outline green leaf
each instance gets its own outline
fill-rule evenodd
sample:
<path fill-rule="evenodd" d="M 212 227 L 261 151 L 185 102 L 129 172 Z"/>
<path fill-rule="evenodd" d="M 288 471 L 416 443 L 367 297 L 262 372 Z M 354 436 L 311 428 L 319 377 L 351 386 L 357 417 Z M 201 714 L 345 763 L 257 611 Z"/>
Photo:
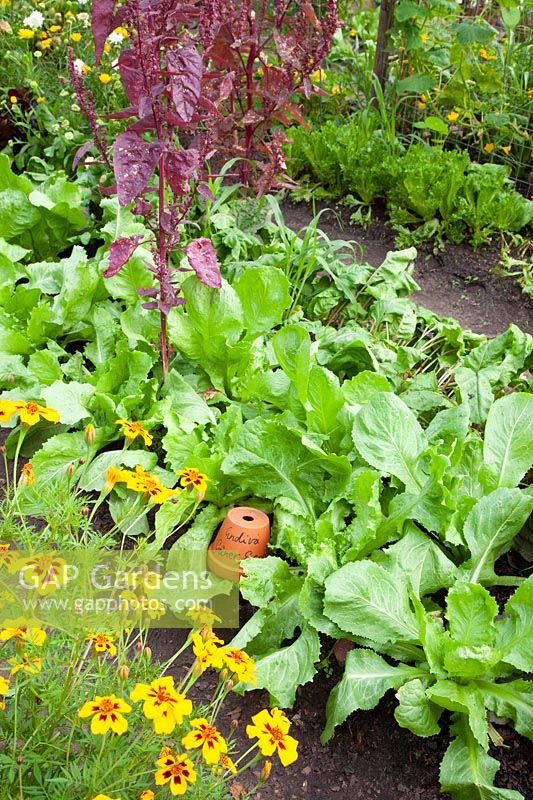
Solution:
<path fill-rule="evenodd" d="M 216 417 L 213 409 L 209 407 L 201 395 L 196 392 L 193 388 L 177 370 L 171 369 L 163 386 L 163 393 L 169 400 L 172 413 L 177 414 L 184 429 L 187 433 L 191 433 L 197 425 L 203 425 L 209 423 L 216 424 Z"/>
<path fill-rule="evenodd" d="M 315 664 L 320 656 L 320 642 L 317 632 L 309 626 L 304 625 L 301 634 L 292 644 L 255 659 L 255 664 L 257 681 L 256 688 L 266 689 L 271 696 L 272 704 L 283 708 L 292 707 L 298 687 L 311 681 L 316 673 Z"/>
<path fill-rule="evenodd" d="M 525 672 L 533 672 L 533 574 L 518 587 L 505 606 L 506 617 L 497 622 L 498 637 L 497 645 L 503 654 L 502 660 Z"/>
<path fill-rule="evenodd" d="M 533 741 L 533 681 L 517 680 L 497 684 L 492 682 L 479 680 L 477 684 L 484 696 L 486 706 L 499 717 L 506 717 L 512 719 L 517 732 Z"/>
<path fill-rule="evenodd" d="M 405 535 L 396 543 L 384 550 L 380 562 L 392 573 L 409 581 L 413 590 L 418 597 L 437 591 L 442 588 L 452 586 L 457 576 L 457 569 L 454 564 L 445 554 L 439 545 L 412 523 L 407 523 Z"/>
<path fill-rule="evenodd" d="M 101 491 L 106 481 L 106 471 L 112 466 L 118 468 L 122 466 L 133 469 L 138 465 L 147 470 L 153 469 L 157 463 L 157 455 L 148 451 L 140 450 L 111 450 L 99 454 L 91 462 L 87 468 L 82 474 L 79 481 L 79 487 L 84 491 Z"/>
<path fill-rule="evenodd" d="M 245 600 L 257 607 L 264 607 L 275 597 L 280 585 L 290 582 L 291 573 L 287 562 L 280 558 L 272 556 L 268 556 L 264 558 L 247 558 L 242 564 L 245 574 L 240 583 L 240 591 Z"/>
<path fill-rule="evenodd" d="M 447 608 L 445 616 L 448 621 L 448 629 L 451 637 L 457 641 L 475 645 L 491 644 L 495 641 L 496 631 L 494 620 L 498 612 L 497 603 L 485 588 L 479 585 L 459 583 L 449 590 L 447 597 Z"/>
<path fill-rule="evenodd" d="M 289 283 L 285 275 L 280 269 L 270 266 L 260 266 L 258 267 L 249 267 L 245 270 L 234 284 L 234 288 L 241 302 L 244 316 L 244 324 L 250 338 L 266 333 L 281 323 L 284 311 L 290 306 Z"/>
<path fill-rule="evenodd" d="M 363 370 L 351 379 L 344 382 L 341 388 L 346 402 L 351 405 L 358 406 L 362 405 L 367 402 L 376 394 L 382 392 L 390 392 L 392 390 L 386 378 L 380 374 L 366 370 Z"/>
<path fill-rule="evenodd" d="M 355 447 L 364 460 L 384 474 L 391 474 L 398 478 L 405 484 L 408 491 L 420 491 L 424 482 L 424 478 L 419 461 L 421 455 L 427 446 L 427 439 L 415 416 L 405 403 L 394 394 L 382 392 L 376 395 L 369 400 L 356 415 L 352 433 Z"/>
<path fill-rule="evenodd" d="M 28 361 L 28 370 L 39 383 L 46 385 L 50 385 L 61 381 L 63 374 L 57 355 L 47 350 L 41 350 L 31 354 Z"/>
<path fill-rule="evenodd" d="M 531 422 L 533 418 L 533 394 L 513 393 L 497 399 L 490 409 L 486 423 L 483 454 L 485 469 L 483 476 L 484 481 L 489 488 L 507 487 L 512 488 L 518 484 L 533 464 L 533 426 Z"/>
<path fill-rule="evenodd" d="M 412 126 L 421 129 L 426 129 L 431 130 L 444 135 L 448 135 L 449 128 L 447 124 L 439 117 L 433 116 L 429 116 L 422 120 L 414 123 Z"/>
<path fill-rule="evenodd" d="M 485 44 L 498 32 L 486 22 L 480 18 L 476 21 L 466 21 L 458 23 L 453 26 L 457 37 L 458 42 L 462 45 L 466 45 L 474 43 Z"/>
<path fill-rule="evenodd" d="M 323 367 L 315 366 L 310 369 L 308 387 L 308 403 L 311 408 L 307 415 L 308 429 L 327 436 L 328 448 L 338 452 L 338 444 L 345 430 L 338 420 L 338 415 L 344 403 L 343 396 L 339 384 L 338 378 L 331 372 Z"/>
<path fill-rule="evenodd" d="M 427 689 L 426 693 L 428 698 L 443 708 L 453 711 L 458 711 L 467 715 L 470 728 L 481 748 L 488 749 L 488 725 L 483 696 L 476 683 L 459 684 L 449 680 L 438 680 L 435 684 Z"/>
<path fill-rule="evenodd" d="M 468 404 L 470 408 L 471 421 L 478 424 L 484 423 L 494 400 L 491 383 L 484 370 L 475 371 L 468 367 L 460 367 L 454 371 L 455 377 L 463 403 Z"/>
<path fill-rule="evenodd" d="M 470 512 L 465 522 L 463 533 L 471 554 L 470 565 L 471 571 L 469 579 L 470 583 L 495 579 L 494 562 L 504 552 L 508 549 L 517 533 L 521 530 L 533 508 L 533 497 L 517 489 L 500 488 L 479 500 Z"/>
<path fill-rule="evenodd" d="M 442 791 L 451 793 L 453 800 L 523 800 L 522 795 L 517 791 L 497 788 L 493 784 L 495 776 L 499 768 L 499 764 L 497 760 L 488 755 L 475 739 L 470 730 L 466 718 L 461 714 L 457 714 L 451 732 L 455 738 L 450 744 L 443 758 L 440 769 L 440 781 Z"/>
<path fill-rule="evenodd" d="M 418 94 L 425 92 L 432 88 L 436 83 L 435 78 L 429 75 L 412 75 L 397 82 L 396 87 L 396 91 L 400 94 L 404 92 L 412 92 Z"/>
<path fill-rule="evenodd" d="M 343 723 L 351 713 L 359 709 L 368 710 L 374 708 L 389 689 L 397 689 L 408 681 L 425 676 L 427 673 L 422 669 L 404 665 L 392 666 L 375 652 L 363 649 L 348 651 L 346 658 L 345 671 L 342 679 L 333 689 L 328 699 L 326 710 L 327 722 L 320 739 L 324 745 L 333 735 L 335 727 Z"/>
<path fill-rule="evenodd" d="M 66 471 L 70 464 L 78 465 L 79 457 L 86 453 L 86 445 L 83 431 L 73 433 L 61 433 L 47 440 L 44 444 L 35 454 L 32 459 L 37 482 L 44 484 L 57 479 L 66 478 Z M 79 465 L 76 470 L 80 471 Z"/>
<path fill-rule="evenodd" d="M 404 583 L 379 565 L 369 561 L 361 561 L 347 564 L 327 578 L 324 607 L 324 613 L 343 630 L 381 644 L 399 641 L 418 642 L 419 636 L 417 620 L 410 607 L 407 589 Z"/>
<path fill-rule="evenodd" d="M 418 736 L 425 737 L 436 735 L 440 730 L 438 722 L 443 710 L 429 701 L 426 695 L 426 685 L 418 678 L 406 683 L 397 690 L 396 696 L 399 701 L 399 705 L 395 710 L 395 718 L 400 726 L 408 729 Z"/>
<path fill-rule="evenodd" d="M 307 399 L 310 365 L 311 342 L 308 333 L 302 326 L 294 324 L 285 327 L 275 334 L 272 339 L 272 343 L 277 360 L 285 373 L 295 385 L 301 403 L 305 406 Z"/>
<path fill-rule="evenodd" d="M 86 406 L 88 399 L 95 392 L 94 387 L 89 384 L 84 384 L 74 381 L 66 383 L 59 380 L 42 389 L 41 395 L 48 406 L 55 409 L 59 412 L 61 423 L 68 425 L 73 425 L 81 420 L 85 419 L 91 415 Z"/>

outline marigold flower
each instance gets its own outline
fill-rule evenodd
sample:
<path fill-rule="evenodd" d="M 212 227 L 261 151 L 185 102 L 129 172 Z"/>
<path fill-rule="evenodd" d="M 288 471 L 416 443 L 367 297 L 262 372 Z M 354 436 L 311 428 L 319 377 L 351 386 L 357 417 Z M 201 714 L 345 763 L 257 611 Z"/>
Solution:
<path fill-rule="evenodd" d="M 180 484 L 185 488 L 195 489 L 204 494 L 207 488 L 208 478 L 206 475 L 195 468 L 186 468 L 177 472 L 180 477 Z"/>
<path fill-rule="evenodd" d="M 309 75 L 310 79 L 319 82 L 323 81 L 326 79 L 327 75 L 326 71 L 323 69 L 319 68 L 315 70 Z"/>
<path fill-rule="evenodd" d="M 29 461 L 22 467 L 20 478 L 19 476 L 18 486 L 22 487 L 34 484 L 35 480 L 35 476 L 33 466 Z"/>
<path fill-rule="evenodd" d="M 55 25 L 50 26 L 49 31 L 52 33 L 56 33 L 62 30 L 62 26 L 57 24 Z"/>
<path fill-rule="evenodd" d="M 41 97 L 37 97 L 36 102 L 39 104 L 41 104 L 45 102 L 45 97 L 43 96 L 39 96 Z"/>
<path fill-rule="evenodd" d="M 338 85 L 334 85 L 331 90 L 332 92 L 332 94 L 337 95 L 342 93 L 342 87 Z"/>
<path fill-rule="evenodd" d="M 494 144 L 489 142 L 485 144 L 483 150 L 488 154 L 492 153 L 494 149 Z"/>
<path fill-rule="evenodd" d="M 120 419 L 116 421 L 116 425 L 122 425 L 125 438 L 128 443 L 132 442 L 136 437 L 140 436 L 143 440 L 146 446 L 150 446 L 153 442 L 153 438 L 149 432 L 144 427 L 141 422 L 137 421 L 131 422 L 124 419 Z"/>
<path fill-rule="evenodd" d="M 86 702 L 78 712 L 78 717 L 85 718 L 92 716 L 91 725 L 91 732 L 96 735 L 105 734 L 110 730 L 118 735 L 122 735 L 128 729 L 128 724 L 127 720 L 123 715 L 131 711 L 131 707 L 123 700 L 112 694 L 108 696 L 96 696 L 94 700 Z"/>
<path fill-rule="evenodd" d="M 98 75 L 98 79 L 102 84 L 106 85 L 112 80 L 112 76 L 107 73 L 101 73 Z"/>
<path fill-rule="evenodd" d="M 128 471 L 124 471 L 126 487 L 138 492 L 149 495 L 150 500 L 154 503 L 161 504 L 165 503 L 170 497 L 176 495 L 176 491 L 163 486 L 161 482 L 157 477 L 146 471 L 137 465 L 134 472 Z"/>
<path fill-rule="evenodd" d="M 13 95 L 9 97 L 11 104 L 15 105 L 16 104 L 18 103 L 18 100 L 17 96 Z"/>
<path fill-rule="evenodd" d="M 223 648 L 221 651 L 222 659 L 226 665 L 236 677 L 240 681 L 244 683 L 256 683 L 255 666 L 253 659 L 244 651 L 236 648 Z"/>
<path fill-rule="evenodd" d="M 15 638 L 19 641 L 29 643 L 36 646 L 42 646 L 47 638 L 46 632 L 42 629 L 38 627 L 8 627 L 0 631 L 0 641 L 8 641 L 13 638 Z"/>
<path fill-rule="evenodd" d="M 264 709 L 252 718 L 253 725 L 247 725 L 246 732 L 249 738 L 257 738 L 260 751 L 265 756 L 272 756 L 276 751 L 283 766 L 288 766 L 299 758 L 297 752 L 298 741 L 288 734 L 291 724 L 284 712 L 275 707 L 271 711 Z"/>
<path fill-rule="evenodd" d="M 18 33 L 19 38 L 20 38 L 24 40 L 29 40 L 34 38 L 34 31 L 28 28 L 19 28 Z"/>
<path fill-rule="evenodd" d="M 112 656 L 116 655 L 117 649 L 114 643 L 113 644 L 114 638 L 113 637 L 103 633 L 96 633 L 88 636 L 86 640 L 93 642 L 93 649 L 95 653 L 107 653 Z"/>
<path fill-rule="evenodd" d="M 451 110 L 446 116 L 447 119 L 451 122 L 455 122 L 459 117 L 459 113 L 455 111 Z"/>
<path fill-rule="evenodd" d="M 358 36 L 358 31 L 352 28 L 348 32 L 350 37 L 354 38 Z"/>
<path fill-rule="evenodd" d="M 22 424 L 32 426 L 39 422 L 41 417 L 51 422 L 58 423 L 60 420 L 60 414 L 54 409 L 45 407 L 33 401 L 27 403 L 21 400 L 20 401 L 0 400 L 0 423 L 7 423 L 15 413 L 18 413 Z"/>
<path fill-rule="evenodd" d="M 121 800 L 121 798 L 110 798 L 109 796 L 101 794 L 100 794 L 93 798 L 93 800 Z"/>
<path fill-rule="evenodd" d="M 197 776 L 192 763 L 188 757 L 184 754 L 169 754 L 164 757 L 157 760 L 157 765 L 161 768 L 155 772 L 155 783 L 159 786 L 164 785 L 168 783 L 171 793 L 176 796 L 185 794 L 189 784 L 196 783 Z"/>
<path fill-rule="evenodd" d="M 154 800 L 155 796 L 154 792 L 151 790 L 147 789 L 142 792 L 139 796 L 139 800 Z"/>
<path fill-rule="evenodd" d="M 75 32 L 71 34 L 70 38 L 73 42 L 77 43 L 81 41 L 82 37 L 81 33 L 77 32 Z"/>
<path fill-rule="evenodd" d="M 48 49 L 52 46 L 53 40 L 52 38 L 48 37 L 42 40 L 38 45 L 41 49 Z"/>
<path fill-rule="evenodd" d="M 505 154 L 509 154 L 511 150 L 511 145 L 506 145 L 508 146 L 502 146 L 502 150 Z"/>
<path fill-rule="evenodd" d="M 4 677 L 5 676 L 0 676 L 0 696 L 5 696 L 7 693 L 9 689 L 10 684 L 9 680 Z"/>
<path fill-rule="evenodd" d="M 214 622 L 221 622 L 221 618 L 219 617 L 207 606 L 200 604 L 189 610 L 186 615 L 188 617 L 199 626 L 206 626 L 211 627 Z"/>
<path fill-rule="evenodd" d="M 20 572 L 23 573 L 25 582 L 30 584 L 42 594 L 50 593 L 57 590 L 59 586 L 65 584 L 67 580 L 66 564 L 65 560 L 54 555 L 43 553 L 24 560 L 20 567 Z"/>
<path fill-rule="evenodd" d="M 106 483 L 104 487 L 104 492 L 107 493 L 113 488 L 116 483 L 122 482 L 126 482 L 127 477 L 130 473 L 126 470 L 112 466 L 110 466 L 106 472 Z"/>
<path fill-rule="evenodd" d="M 38 674 L 42 669 L 42 660 L 38 657 L 29 658 L 27 654 L 24 654 L 22 660 L 18 661 L 13 658 L 7 660 L 12 666 L 10 673 L 11 675 L 15 675 L 21 670 L 33 675 Z"/>
<path fill-rule="evenodd" d="M 201 748 L 204 761 L 208 764 L 215 764 L 219 761 L 221 754 L 227 753 L 227 744 L 217 728 L 209 724 L 208 720 L 204 718 L 197 718 L 190 721 L 191 727 L 198 730 L 191 730 L 187 735 L 182 738 L 182 745 L 188 750 Z"/>
<path fill-rule="evenodd" d="M 489 54 L 487 50 L 484 48 L 480 48 L 479 53 L 479 55 L 482 60 L 489 61 L 494 60 L 496 59 L 496 55 Z"/>
<path fill-rule="evenodd" d="M 420 35 L 421 40 L 424 42 L 425 42 L 429 39 L 429 35 L 427 33 L 423 32 Z"/>
<path fill-rule="evenodd" d="M 151 685 L 138 683 L 130 695 L 132 702 L 144 701 L 143 712 L 146 718 L 154 722 L 154 731 L 159 734 L 171 734 L 176 725 L 182 724 L 184 716 L 190 715 L 192 711 L 192 702 L 184 695 L 177 692 L 174 686 L 174 680 L 172 676 L 166 676 L 152 681 Z"/>
<path fill-rule="evenodd" d="M 192 634 L 193 647 L 193 651 L 196 657 L 200 672 L 204 672 L 207 668 L 212 667 L 219 670 L 223 665 L 222 650 L 216 645 L 225 643 L 212 633 L 205 639 L 199 634 Z"/>

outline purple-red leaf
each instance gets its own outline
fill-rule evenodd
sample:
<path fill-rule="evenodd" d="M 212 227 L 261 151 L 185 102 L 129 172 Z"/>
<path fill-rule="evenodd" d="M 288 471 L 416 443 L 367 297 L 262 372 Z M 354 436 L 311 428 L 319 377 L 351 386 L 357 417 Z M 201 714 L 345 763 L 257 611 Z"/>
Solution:
<path fill-rule="evenodd" d="M 114 16 L 115 0 L 93 0 L 92 5 L 92 30 L 95 47 L 95 62 L 99 62 L 103 53 L 106 40 L 108 36 L 114 28 Z"/>
<path fill-rule="evenodd" d="M 114 170 L 117 186 L 118 201 L 121 206 L 126 206 L 138 196 L 146 187 L 164 150 L 164 144 L 158 141 L 151 143 L 145 142 L 135 131 L 127 131 L 118 135 L 113 148 L 114 162 Z"/>
<path fill-rule="evenodd" d="M 169 184 L 174 194 L 187 194 L 190 190 L 188 182 L 192 177 L 195 177 L 200 165 L 200 155 L 198 150 L 194 148 L 189 148 L 191 149 L 168 153 L 166 157 L 166 176 Z"/>
<path fill-rule="evenodd" d="M 143 73 L 139 66 L 139 59 L 138 54 L 133 49 L 129 48 L 121 51 L 118 62 L 119 70 L 124 88 L 130 103 L 136 108 L 138 107 L 139 99 L 143 91 Z"/>
<path fill-rule="evenodd" d="M 143 234 L 137 234 L 130 237 L 121 237 L 112 242 L 109 249 L 109 266 L 102 275 L 106 278 L 110 278 L 117 274 L 120 270 L 128 261 L 131 257 L 143 238 Z"/>
<path fill-rule="evenodd" d="M 193 44 L 190 42 L 181 47 L 167 52 L 167 67 L 170 74 L 171 94 L 173 103 L 178 116 L 185 122 L 190 121 L 195 111 L 200 95 L 203 70 L 202 56 Z"/>
<path fill-rule="evenodd" d="M 75 171 L 80 162 L 86 154 L 90 151 L 94 144 L 92 139 L 79 147 L 74 156 L 72 167 L 72 171 Z"/>
<path fill-rule="evenodd" d="M 196 274 L 199 280 L 211 288 L 221 288 L 222 284 L 220 269 L 214 247 L 211 241 L 206 238 L 200 238 L 190 242 L 184 249 L 190 265 Z"/>

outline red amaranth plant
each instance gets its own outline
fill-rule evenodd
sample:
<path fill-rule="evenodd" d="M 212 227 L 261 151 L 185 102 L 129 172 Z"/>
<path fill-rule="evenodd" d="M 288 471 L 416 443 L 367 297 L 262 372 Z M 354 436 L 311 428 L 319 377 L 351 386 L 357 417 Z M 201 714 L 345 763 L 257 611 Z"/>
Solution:
<path fill-rule="evenodd" d="M 129 105 L 110 117 L 131 121 L 126 130 L 118 134 L 113 145 L 112 167 L 115 180 L 115 188 L 120 206 L 127 206 L 134 202 L 133 212 L 143 217 L 152 234 L 153 271 L 158 288 L 138 291 L 149 298 L 143 307 L 159 310 L 161 327 L 159 343 L 164 376 L 168 373 L 169 351 L 167 339 L 167 316 L 172 308 L 184 302 L 172 280 L 172 254 L 180 248 L 181 232 L 197 190 L 201 195 L 209 191 L 203 181 L 206 158 L 211 148 L 209 131 L 218 115 L 216 107 L 202 92 L 209 82 L 204 75 L 203 56 L 194 42 L 194 25 L 198 24 L 201 14 L 195 5 L 173 0 L 128 0 L 115 12 L 115 0 L 93 0 L 92 27 L 97 61 L 101 56 L 107 36 L 119 23 L 128 27 L 130 37 L 118 60 L 118 66 Z M 221 288 L 221 276 L 214 247 L 209 239 L 201 238 L 180 249 L 187 257 L 189 265 L 203 283 L 214 288 Z M 76 72 L 73 55 L 69 53 L 70 74 L 81 107 L 88 119 L 96 146 L 106 164 L 110 164 L 102 129 L 97 125 L 94 100 L 84 85 L 83 77 Z M 140 235 L 118 238 L 110 246 L 109 265 L 103 277 L 112 277 L 125 265 L 143 239 Z M 93 141 L 81 147 L 74 161 L 79 161 L 92 145 Z M 184 147 L 179 136 L 180 131 L 188 133 L 189 145 Z M 155 205 L 146 200 L 146 195 L 155 191 L 158 199 Z"/>

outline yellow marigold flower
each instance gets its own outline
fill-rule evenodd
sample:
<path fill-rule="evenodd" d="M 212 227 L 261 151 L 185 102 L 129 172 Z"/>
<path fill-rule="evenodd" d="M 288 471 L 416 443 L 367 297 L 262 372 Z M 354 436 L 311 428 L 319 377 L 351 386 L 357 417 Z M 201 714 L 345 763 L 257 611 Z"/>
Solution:
<path fill-rule="evenodd" d="M 130 695 L 132 702 L 144 701 L 143 712 L 146 718 L 153 721 L 156 734 L 171 734 L 176 725 L 180 725 L 183 721 L 184 716 L 190 715 L 192 711 L 192 702 L 184 695 L 177 692 L 174 686 L 174 680 L 172 676 L 166 676 L 152 681 L 151 685 L 138 683 Z"/>
<path fill-rule="evenodd" d="M 113 644 L 114 638 L 113 637 L 103 633 L 96 633 L 88 636 L 86 640 L 93 642 L 93 648 L 94 652 L 99 654 L 105 652 L 112 656 L 116 655 L 117 649 L 114 643 Z"/>
<path fill-rule="evenodd" d="M 17 409 L 15 402 L 10 400 L 0 400 L 0 424 L 6 424 L 10 421 L 12 416 L 16 413 Z"/>
<path fill-rule="evenodd" d="M 118 419 L 115 424 L 122 425 L 125 438 L 128 443 L 132 441 L 139 436 L 143 439 L 145 445 L 149 446 L 153 443 L 153 438 L 150 434 L 144 427 L 141 422 L 137 421 L 131 422 L 124 419 Z"/>
<path fill-rule="evenodd" d="M 131 474 L 129 471 L 121 468 L 117 468 L 111 465 L 106 472 L 106 484 L 104 488 L 104 492 L 107 493 L 111 490 L 116 483 L 122 482 L 126 482 L 127 477 Z"/>
<path fill-rule="evenodd" d="M 199 626 L 206 626 L 211 627 L 214 622 L 221 622 L 221 618 L 219 617 L 207 606 L 200 604 L 188 611 L 186 615 L 188 617 Z"/>
<path fill-rule="evenodd" d="M 193 651 L 196 657 L 199 670 L 203 672 L 210 667 L 219 669 L 223 667 L 222 650 L 216 645 L 225 643 L 212 633 L 205 639 L 199 634 L 192 634 L 193 647 Z"/>
<path fill-rule="evenodd" d="M 45 97 L 43 96 L 39 96 L 41 97 L 37 97 L 36 102 L 39 104 L 41 104 L 45 102 Z"/>
<path fill-rule="evenodd" d="M 492 153 L 494 149 L 494 144 L 489 142 L 485 144 L 483 150 L 488 154 Z"/>
<path fill-rule="evenodd" d="M 112 76 L 107 73 L 101 73 L 98 75 L 98 79 L 102 84 L 106 85 L 112 80 Z"/>
<path fill-rule="evenodd" d="M 43 553 L 27 559 L 20 566 L 20 572 L 23 574 L 25 582 L 38 590 L 40 594 L 50 593 L 57 590 L 59 586 L 65 584 L 67 580 L 66 561 L 52 554 Z"/>
<path fill-rule="evenodd" d="M 425 110 L 426 106 L 426 104 L 425 102 L 421 102 L 419 101 L 417 105 L 418 105 L 419 110 Z"/>
<path fill-rule="evenodd" d="M 188 757 L 184 754 L 169 754 L 164 757 L 157 760 L 157 765 L 161 768 L 155 772 L 155 782 L 157 786 L 168 784 L 171 792 L 174 796 L 185 794 L 189 784 L 196 783 L 197 776 L 192 763 Z"/>
<path fill-rule="evenodd" d="M 112 49 L 110 44 L 107 41 L 104 45 L 104 52 L 109 53 L 111 50 Z"/>
<path fill-rule="evenodd" d="M 209 724 L 208 720 L 204 718 L 197 718 L 190 721 L 192 728 L 197 729 L 190 731 L 187 735 L 182 738 L 182 745 L 188 750 L 201 748 L 204 761 L 210 765 L 218 763 L 221 755 L 228 752 L 227 744 L 217 728 Z"/>
<path fill-rule="evenodd" d="M 16 571 L 17 567 L 18 556 L 17 552 L 11 549 L 9 544 L 5 543 L 0 543 L 0 567 L 4 567 L 7 568 L 9 572 Z"/>
<path fill-rule="evenodd" d="M 75 32 L 71 34 L 70 38 L 73 42 L 77 43 L 81 41 L 82 37 L 81 33 L 77 32 Z"/>
<path fill-rule="evenodd" d="M 451 122 L 455 122 L 459 117 L 459 113 L 455 111 L 450 111 L 446 116 L 447 119 Z"/>
<path fill-rule="evenodd" d="M 7 679 L 3 676 L 0 675 L 0 696 L 4 696 L 8 693 L 10 683 L 8 679 Z"/>
<path fill-rule="evenodd" d="M 33 466 L 29 461 L 28 463 L 24 465 L 21 471 L 21 474 L 19 478 L 18 485 L 22 487 L 34 484 L 35 480 L 35 476 Z"/>
<path fill-rule="evenodd" d="M 425 42 L 429 39 L 429 35 L 427 33 L 423 32 L 420 35 L 421 40 L 424 42 Z"/>
<path fill-rule="evenodd" d="M 15 638 L 19 641 L 29 643 L 36 646 L 42 646 L 47 638 L 46 632 L 42 629 L 38 627 L 9 627 L 0 631 L 0 641 L 9 641 L 10 639 Z"/>
<path fill-rule="evenodd" d="M 169 757 L 177 757 L 177 752 L 175 749 L 168 746 L 163 746 L 158 756 L 158 759 L 161 759 Z"/>
<path fill-rule="evenodd" d="M 479 55 L 482 60 L 489 61 L 494 60 L 496 59 L 496 55 L 489 54 L 487 50 L 484 48 L 480 48 L 479 53 Z"/>
<path fill-rule="evenodd" d="M 19 414 L 21 423 L 31 426 L 39 422 L 41 417 L 49 421 L 57 423 L 61 420 L 59 414 L 55 409 L 44 407 L 33 401 L 28 403 L 21 401 L 0 400 L 0 423 L 7 423 L 15 413 Z"/>
<path fill-rule="evenodd" d="M 34 32 L 32 29 L 26 28 L 21 28 L 18 30 L 18 34 L 19 38 L 26 40 L 29 40 L 34 38 Z"/>
<path fill-rule="evenodd" d="M 86 702 L 78 712 L 78 717 L 85 718 L 92 716 L 91 725 L 91 732 L 96 735 L 105 734 L 110 730 L 118 735 L 122 735 L 128 729 L 128 724 L 127 720 L 123 715 L 131 711 L 131 707 L 123 700 L 113 694 L 106 696 L 96 696 L 94 700 Z"/>
<path fill-rule="evenodd" d="M 331 90 L 334 95 L 342 94 L 342 87 L 337 84 L 333 86 Z"/>
<path fill-rule="evenodd" d="M 56 25 L 58 24 L 50 26 L 49 31 L 49 32 L 54 33 L 61 31 L 62 27 L 61 25 Z"/>
<path fill-rule="evenodd" d="M 13 105 L 14 105 L 18 103 L 18 99 L 17 96 L 13 95 L 9 97 L 10 101 Z"/>
<path fill-rule="evenodd" d="M 236 648 L 222 648 L 221 653 L 223 661 L 230 670 L 237 678 L 240 682 L 247 683 L 256 683 L 255 666 L 253 659 L 244 651 Z"/>
<path fill-rule="evenodd" d="M 315 70 L 309 75 L 310 79 L 319 82 L 326 80 L 327 74 L 325 70 L 321 68 L 319 68 Z"/>
<path fill-rule="evenodd" d="M 176 495 L 176 491 L 163 486 L 158 478 L 137 465 L 134 472 L 124 471 L 125 480 L 127 488 L 148 495 L 151 502 L 159 504 L 165 503 L 170 497 Z"/>
<path fill-rule="evenodd" d="M 180 476 L 180 484 L 185 488 L 195 489 L 202 493 L 206 492 L 208 480 L 207 475 L 194 468 L 187 468 L 176 472 Z"/>
<path fill-rule="evenodd" d="M 354 38 L 358 36 L 358 31 L 352 28 L 348 32 L 350 37 Z"/>
<path fill-rule="evenodd" d="M 18 661 L 13 658 L 7 660 L 12 666 L 10 673 L 11 675 L 15 675 L 21 670 L 25 671 L 32 675 L 38 674 L 42 669 L 42 660 L 38 657 L 29 658 L 27 654 L 24 654 L 22 660 Z"/>
<path fill-rule="evenodd" d="M 121 798 L 110 798 L 109 796 L 101 794 L 100 794 L 93 798 L 93 800 L 121 800 Z"/>
<path fill-rule="evenodd" d="M 48 49 L 52 46 L 53 40 L 52 38 L 45 38 L 47 39 L 43 39 L 40 43 L 40 48 L 43 49 Z"/>
<path fill-rule="evenodd" d="M 155 799 L 155 795 L 153 791 L 148 789 L 142 792 L 139 796 L 139 800 L 153 800 Z"/>
<path fill-rule="evenodd" d="M 222 754 L 220 756 L 219 766 L 224 770 L 234 775 L 237 773 L 237 767 L 231 758 L 228 755 Z"/>
<path fill-rule="evenodd" d="M 506 145 L 508 146 L 502 146 L 502 150 L 505 154 L 509 154 L 511 150 L 511 145 Z"/>
<path fill-rule="evenodd" d="M 296 761 L 298 757 L 297 751 L 298 741 L 288 734 L 291 724 L 284 712 L 274 707 L 271 711 L 265 709 L 252 717 L 253 725 L 247 725 L 246 732 L 249 738 L 257 738 L 259 748 L 262 754 L 268 757 L 272 756 L 276 751 L 283 766 L 287 766 Z"/>

